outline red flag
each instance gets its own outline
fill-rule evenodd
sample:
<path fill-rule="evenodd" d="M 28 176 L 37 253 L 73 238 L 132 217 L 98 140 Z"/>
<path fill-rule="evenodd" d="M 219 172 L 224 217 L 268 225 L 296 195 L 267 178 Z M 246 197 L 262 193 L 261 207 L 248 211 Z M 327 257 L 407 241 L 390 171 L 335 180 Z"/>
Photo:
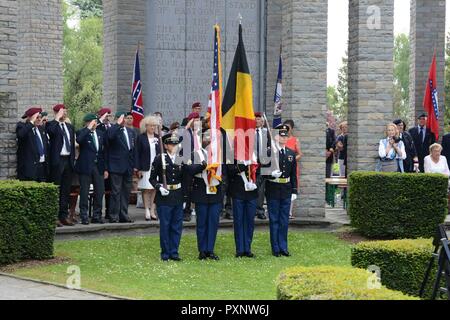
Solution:
<path fill-rule="evenodd" d="M 139 129 L 141 120 L 144 118 L 144 111 L 142 93 L 142 86 L 140 74 L 139 53 L 139 48 L 136 52 L 135 60 L 133 77 L 132 84 L 132 100 L 131 111 L 133 118 L 133 126 Z"/>
<path fill-rule="evenodd" d="M 439 138 L 439 110 L 438 99 L 436 67 L 436 54 L 434 54 L 432 62 L 430 67 L 428 79 L 425 91 L 424 99 L 423 104 L 424 109 L 428 114 L 427 126 L 435 135 L 437 141 Z"/>

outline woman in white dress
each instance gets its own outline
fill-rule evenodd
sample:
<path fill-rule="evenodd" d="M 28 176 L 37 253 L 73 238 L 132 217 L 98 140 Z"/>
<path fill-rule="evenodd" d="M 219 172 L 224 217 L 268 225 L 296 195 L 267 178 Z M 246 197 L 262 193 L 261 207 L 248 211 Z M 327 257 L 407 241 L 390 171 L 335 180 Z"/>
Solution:
<path fill-rule="evenodd" d="M 439 173 L 444 175 L 448 177 L 450 176 L 450 172 L 447 161 L 446 157 L 441 155 L 442 150 L 442 146 L 437 143 L 430 145 L 430 154 L 424 158 L 424 169 L 425 173 Z"/>
<path fill-rule="evenodd" d="M 141 121 L 140 128 L 141 133 L 137 138 L 135 150 L 135 169 L 139 178 L 138 185 L 138 189 L 142 191 L 142 196 L 145 209 L 145 219 L 148 221 L 153 220 L 157 220 L 154 201 L 156 193 L 156 191 L 149 181 L 151 168 L 154 158 L 160 153 L 159 136 L 157 135 L 159 124 L 159 119 L 154 116 L 147 116 Z"/>

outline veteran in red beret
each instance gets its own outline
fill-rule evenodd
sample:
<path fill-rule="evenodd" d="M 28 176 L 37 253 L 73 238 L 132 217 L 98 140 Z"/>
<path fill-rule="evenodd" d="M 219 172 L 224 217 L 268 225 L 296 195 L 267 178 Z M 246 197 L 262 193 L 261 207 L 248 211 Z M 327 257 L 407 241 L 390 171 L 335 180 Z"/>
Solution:
<path fill-rule="evenodd" d="M 111 123 L 112 109 L 108 107 L 103 107 L 97 112 L 99 123 L 97 130 L 101 131 L 104 133 L 110 128 L 112 124 Z"/>

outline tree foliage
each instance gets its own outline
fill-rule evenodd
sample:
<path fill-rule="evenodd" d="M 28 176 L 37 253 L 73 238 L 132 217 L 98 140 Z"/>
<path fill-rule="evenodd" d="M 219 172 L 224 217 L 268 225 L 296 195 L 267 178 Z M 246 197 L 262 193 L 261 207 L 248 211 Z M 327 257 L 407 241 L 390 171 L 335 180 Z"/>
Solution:
<path fill-rule="evenodd" d="M 102 17 L 103 13 L 102 4 L 102 0 L 69 0 L 72 5 L 77 7 L 80 11 L 80 18 L 83 19 L 93 17 Z"/>
<path fill-rule="evenodd" d="M 406 121 L 409 117 L 410 114 L 409 97 L 410 51 L 410 43 L 408 35 L 404 34 L 400 34 L 395 37 L 394 50 L 394 88 L 393 92 L 394 108 L 394 117 L 403 119 Z"/>
<path fill-rule="evenodd" d="M 328 86 L 327 91 L 327 105 L 328 109 L 337 119 L 337 121 L 343 121 L 347 119 L 348 107 L 348 62 L 347 53 L 342 59 L 342 65 L 339 69 L 338 80 L 337 86 Z"/>

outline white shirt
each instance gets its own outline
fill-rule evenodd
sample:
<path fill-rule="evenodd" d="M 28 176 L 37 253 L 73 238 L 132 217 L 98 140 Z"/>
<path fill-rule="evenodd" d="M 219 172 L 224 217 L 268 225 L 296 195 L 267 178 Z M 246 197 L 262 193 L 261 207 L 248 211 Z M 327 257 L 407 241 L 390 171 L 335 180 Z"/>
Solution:
<path fill-rule="evenodd" d="M 150 150 L 150 155 L 151 157 L 150 162 L 150 166 L 151 166 L 153 162 L 156 155 L 156 145 L 158 142 L 158 140 L 154 137 L 149 137 L 147 134 L 148 142 L 149 140 Z"/>
<path fill-rule="evenodd" d="M 383 158 L 392 159 L 400 159 L 404 160 L 406 159 L 406 155 L 405 148 L 403 141 L 398 142 L 398 149 L 400 150 L 401 154 L 395 154 L 396 150 L 392 147 L 387 156 L 386 152 L 386 148 L 389 143 L 389 138 L 387 138 L 385 139 L 380 140 L 379 145 L 379 157 L 385 159 Z"/>
<path fill-rule="evenodd" d="M 124 127 L 123 130 L 124 136 L 125 134 L 125 138 L 127 145 L 129 151 L 131 149 L 129 137 L 128 135 L 128 131 L 126 127 Z"/>
<path fill-rule="evenodd" d="M 42 137 L 40 133 L 40 130 L 36 127 L 34 127 L 33 130 L 36 135 L 37 135 L 41 142 L 43 149 L 44 147 Z M 45 162 L 45 154 L 41 156 L 40 155 L 40 159 L 39 162 L 41 163 Z"/>
<path fill-rule="evenodd" d="M 443 174 L 447 176 L 450 176 L 450 172 L 447 161 L 446 157 L 441 155 L 439 159 L 438 163 L 436 163 L 432 160 L 431 155 L 429 155 L 424 158 L 424 167 L 425 173 L 438 173 Z"/>
<path fill-rule="evenodd" d="M 62 147 L 60 155 L 63 156 L 69 156 L 70 154 L 70 149 L 68 145 L 67 147 L 65 140 L 63 136 L 63 147 Z M 67 123 L 66 125 L 64 122 L 60 122 L 60 128 L 66 132 L 68 138 L 70 139 L 70 134 L 67 127 Z M 64 123 L 64 127 L 63 125 Z"/>

